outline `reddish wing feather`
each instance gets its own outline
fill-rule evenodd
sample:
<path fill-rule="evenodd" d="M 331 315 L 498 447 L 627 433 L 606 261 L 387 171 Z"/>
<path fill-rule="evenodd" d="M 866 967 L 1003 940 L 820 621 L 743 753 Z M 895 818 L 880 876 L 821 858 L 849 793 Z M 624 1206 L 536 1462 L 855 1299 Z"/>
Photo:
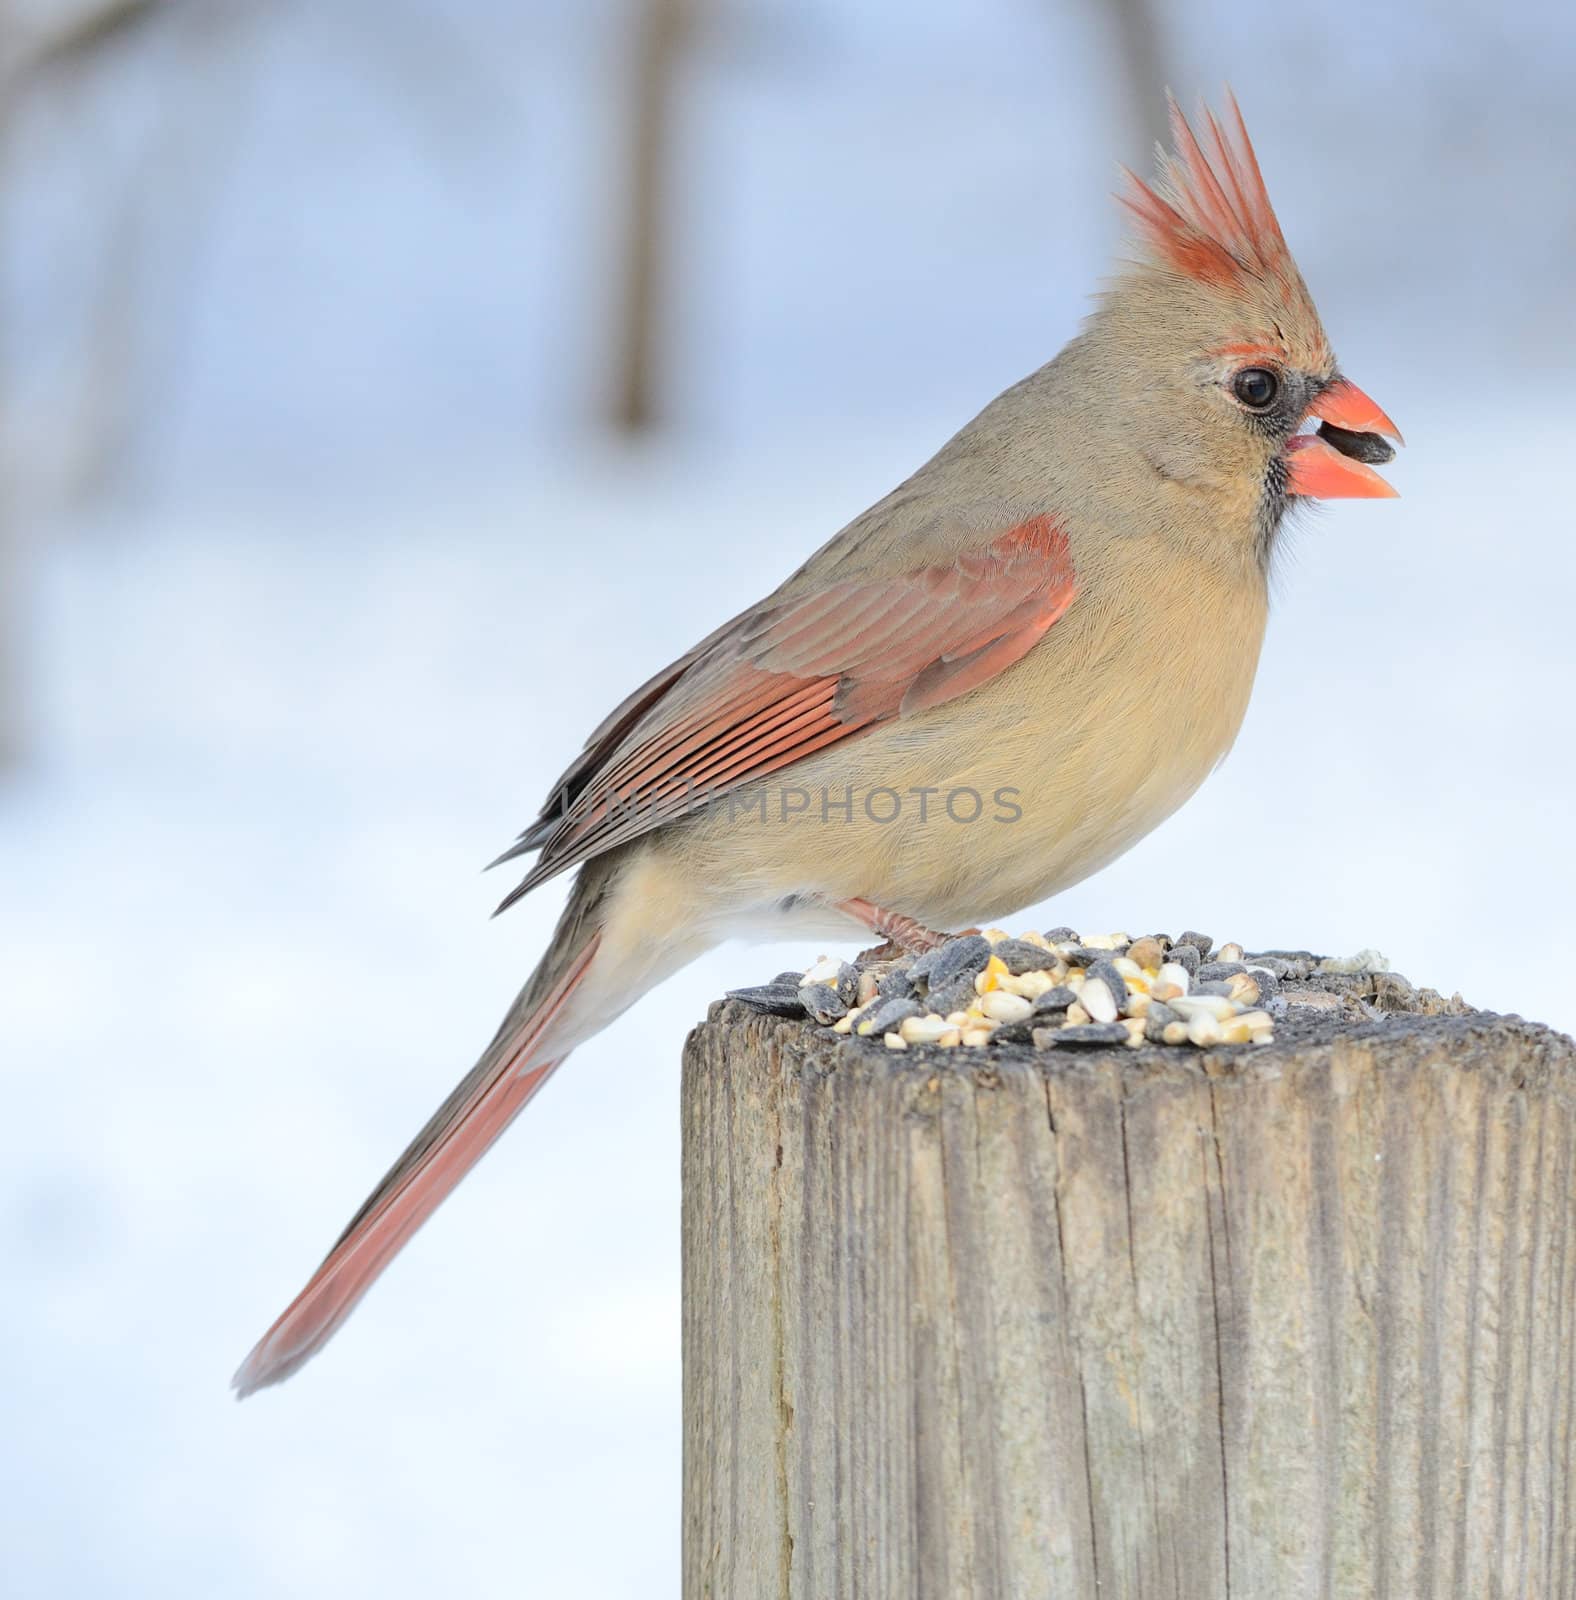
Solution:
<path fill-rule="evenodd" d="M 898 577 L 851 580 L 751 616 L 713 640 L 613 749 L 598 752 L 600 764 L 551 831 L 538 864 L 504 905 L 546 878 L 681 815 L 695 804 L 760 779 L 880 721 L 924 710 L 971 691 L 1015 662 L 1041 638 L 1074 597 L 1074 575 L 1064 531 L 1051 516 L 1038 516 L 1009 529 L 985 549 Z"/>

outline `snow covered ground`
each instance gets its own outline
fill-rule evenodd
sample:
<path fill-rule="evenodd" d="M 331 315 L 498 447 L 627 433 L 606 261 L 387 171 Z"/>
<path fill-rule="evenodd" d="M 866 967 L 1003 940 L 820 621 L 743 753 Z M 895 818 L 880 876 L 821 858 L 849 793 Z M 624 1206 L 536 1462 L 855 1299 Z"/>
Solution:
<path fill-rule="evenodd" d="M 38 614 L 46 742 L 39 761 L 0 795 L 0 1048 L 10 1113 L 0 1123 L 4 1451 L 0 1541 L 7 1593 L 96 1595 L 671 1594 L 678 1555 L 679 1367 L 677 1049 L 711 997 L 813 951 L 725 949 L 696 964 L 585 1049 L 395 1267 L 331 1349 L 290 1385 L 237 1408 L 225 1392 L 229 1372 L 494 1026 L 556 914 L 552 889 L 489 924 L 503 882 L 475 871 L 515 831 L 591 723 L 631 684 L 747 599 L 938 440 L 942 425 L 849 449 L 822 438 L 781 454 L 564 457 L 493 485 L 431 484 L 346 520 L 287 496 L 243 523 L 219 506 L 104 528 L 49 555 Z M 1392 471 L 1404 499 L 1327 508 L 1297 534 L 1252 711 L 1234 755 L 1190 806 L 1123 860 L 1019 924 L 1201 928 L 1252 943 L 1381 948 L 1415 980 L 1576 1028 L 1576 876 L 1569 847 L 1572 544 L 1560 507 L 1564 430 L 1539 408 L 1499 410 L 1491 442 L 1453 409 L 1371 378 L 1415 442 Z M 826 464 L 813 480 L 795 467 L 801 449 Z"/>

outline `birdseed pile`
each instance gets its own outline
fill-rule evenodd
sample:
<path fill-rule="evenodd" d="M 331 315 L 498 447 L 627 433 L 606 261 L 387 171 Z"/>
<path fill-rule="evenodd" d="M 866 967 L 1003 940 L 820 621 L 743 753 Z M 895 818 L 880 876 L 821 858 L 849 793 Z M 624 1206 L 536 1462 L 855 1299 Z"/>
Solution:
<path fill-rule="evenodd" d="M 1017 936 L 995 929 L 956 937 L 919 956 L 872 950 L 851 963 L 824 956 L 806 971 L 781 973 L 769 984 L 731 992 L 729 997 L 771 1014 L 812 1020 L 838 1033 L 881 1039 L 894 1051 L 918 1045 L 971 1048 L 1028 1042 L 1039 1048 L 1157 1044 L 1200 1047 L 1267 1044 L 1287 1003 L 1278 993 L 1283 982 L 1384 967 L 1384 959 L 1369 950 L 1348 960 L 1321 959 L 1303 951 L 1247 954 L 1239 943 L 1216 945 L 1208 935 L 1187 930 L 1174 940 L 1167 936 L 1086 935 L 1061 927 Z"/>

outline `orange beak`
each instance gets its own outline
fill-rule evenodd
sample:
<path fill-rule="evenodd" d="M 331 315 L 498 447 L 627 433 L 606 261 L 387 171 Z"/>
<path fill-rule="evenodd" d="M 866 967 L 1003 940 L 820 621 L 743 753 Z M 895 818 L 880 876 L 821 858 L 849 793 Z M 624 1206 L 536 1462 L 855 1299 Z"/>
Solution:
<path fill-rule="evenodd" d="M 1349 380 L 1340 378 L 1324 389 L 1310 409 L 1310 414 L 1348 431 L 1363 433 L 1375 433 L 1391 437 L 1399 444 L 1404 444 L 1404 438 L 1392 420 L 1368 395 Z"/>
<path fill-rule="evenodd" d="M 1287 488 L 1293 494 L 1317 498 L 1364 498 L 1397 497 L 1397 491 L 1357 455 L 1337 448 L 1318 434 L 1298 434 L 1285 447 L 1288 465 Z M 1389 453 L 1380 436 L 1386 435 L 1404 443 L 1398 428 L 1382 409 L 1356 385 L 1342 377 L 1326 388 L 1312 405 L 1308 414 L 1344 434 L 1366 436 L 1372 448 L 1361 452 L 1385 461 Z"/>

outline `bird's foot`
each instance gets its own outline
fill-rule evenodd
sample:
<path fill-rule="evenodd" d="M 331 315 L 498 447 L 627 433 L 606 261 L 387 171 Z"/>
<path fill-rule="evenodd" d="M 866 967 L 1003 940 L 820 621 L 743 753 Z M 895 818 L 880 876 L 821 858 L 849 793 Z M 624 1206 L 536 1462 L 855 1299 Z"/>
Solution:
<path fill-rule="evenodd" d="M 913 918 L 875 905 L 864 899 L 851 899 L 835 903 L 838 909 L 853 917 L 872 932 L 882 936 L 886 943 L 861 954 L 860 960 L 875 959 L 888 959 L 899 954 L 918 955 L 936 948 L 955 935 L 930 930 Z"/>

